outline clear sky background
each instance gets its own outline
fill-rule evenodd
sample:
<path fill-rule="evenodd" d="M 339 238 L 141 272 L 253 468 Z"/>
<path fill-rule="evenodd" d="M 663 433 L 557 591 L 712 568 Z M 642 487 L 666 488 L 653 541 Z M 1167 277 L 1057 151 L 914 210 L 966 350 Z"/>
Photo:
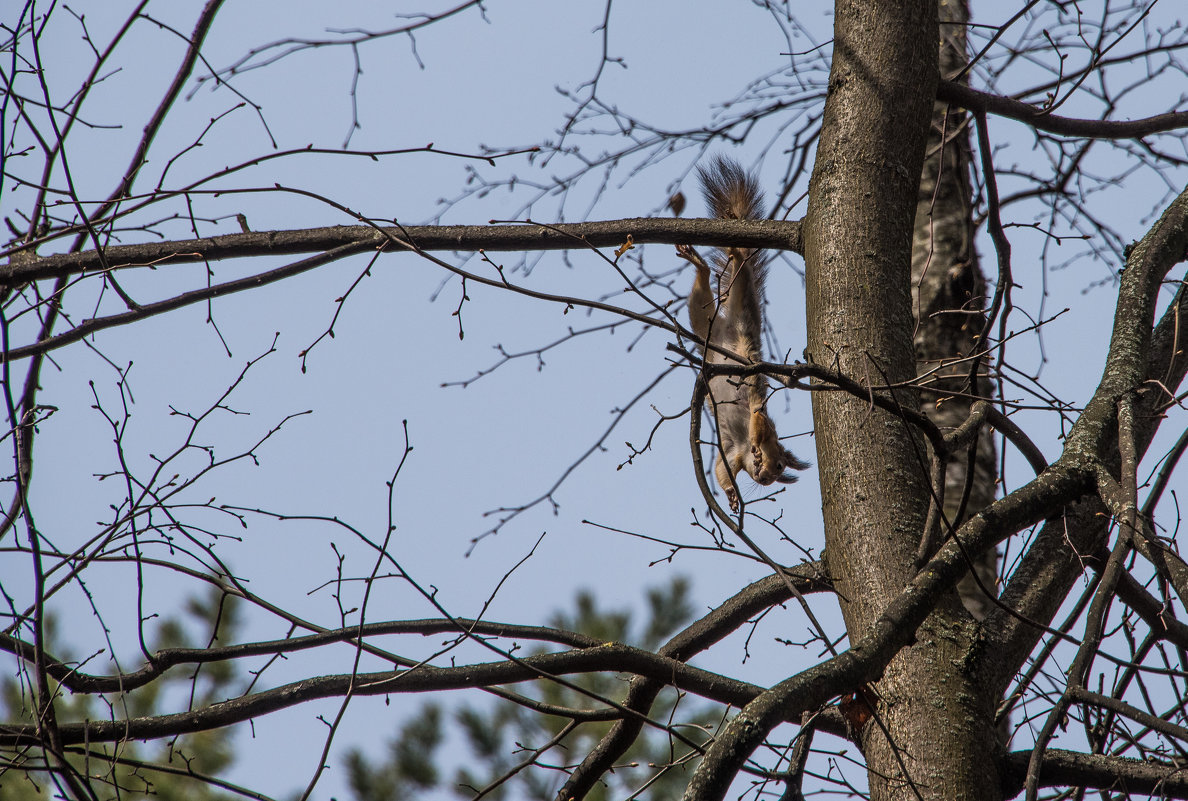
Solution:
<path fill-rule="evenodd" d="M 631 325 L 566 340 L 543 354 L 513 360 L 465 388 L 441 385 L 471 378 L 499 361 L 498 345 L 513 353 L 536 349 L 613 318 L 536 302 L 469 283 L 459 319 L 460 280 L 414 255 L 383 255 L 343 305 L 331 338 L 320 339 L 367 260 L 356 256 L 275 285 L 216 300 L 210 310 L 198 305 L 110 331 L 54 352 L 39 400 L 58 409 L 40 428 L 31 506 L 46 537 L 61 549 L 79 546 L 127 492 L 119 480 L 96 480 L 118 466 L 112 431 L 96 408 L 121 410 L 118 367 L 129 366 L 124 451 L 133 473 L 142 477 L 185 439 L 189 422 L 173 411 L 199 413 L 215 401 L 251 359 L 277 347 L 255 367 L 195 439 L 221 457 L 242 451 L 288 415 L 302 412 L 247 459 L 214 471 L 185 497 L 288 515 L 336 516 L 377 541 L 385 536 L 389 481 L 402 457 L 406 427 L 413 450 L 394 485 L 392 549 L 405 569 L 453 615 L 485 618 L 539 624 L 588 586 L 607 607 L 639 606 L 646 588 L 688 575 L 700 610 L 768 572 L 744 556 L 686 549 L 669 562 L 669 548 L 598 526 L 704 546 L 713 544 L 693 522 L 706 519 L 687 450 L 691 373 L 677 369 L 631 409 L 599 450 L 574 469 L 552 496 L 474 544 L 494 524 L 488 510 L 521 505 L 541 495 L 599 439 L 615 415 L 668 366 L 667 336 Z M 306 146 L 379 150 L 424 146 L 464 153 L 517 148 L 551 139 L 574 104 L 557 89 L 575 91 L 600 68 L 602 4 L 522 1 L 467 11 L 417 33 L 350 47 L 312 49 L 234 77 L 232 87 L 261 106 L 269 128 L 226 87 L 204 83 L 178 104 L 149 155 L 142 187 L 151 187 L 173 156 L 165 186 L 178 186 L 271 150 Z M 704 152 L 692 145 L 669 155 L 644 147 L 612 169 L 595 169 L 566 195 L 534 190 L 579 169 L 579 158 L 511 156 L 494 165 L 425 152 L 381 158 L 299 155 L 273 161 L 212 184 L 223 191 L 280 184 L 317 192 L 376 221 L 478 223 L 493 219 L 582 220 L 655 215 L 678 184 L 690 196 L 689 216 L 704 213 L 689 174 Z M 599 97 L 665 131 L 699 128 L 757 78 L 788 67 L 788 43 L 770 14 L 749 3 L 671 2 L 613 5 L 606 65 Z M 1065 400 L 1082 402 L 1099 379 L 1120 259 L 1104 242 L 1064 242 L 1060 269 L 1039 270 L 1040 248 L 1055 246 L 1040 230 L 1012 228 L 1018 307 L 1009 327 L 1017 331 L 1068 306 L 1068 314 L 1010 345 L 1011 362 Z M 255 593 L 324 626 L 341 626 L 333 583 L 341 552 L 343 576 L 367 576 L 375 555 L 349 531 L 327 523 L 199 511 L 189 513 Z M 80 197 L 102 200 L 125 169 L 133 143 L 176 68 L 184 42 L 142 21 L 83 110 L 87 124 L 68 141 L 68 161 Z M 398 23 L 387 3 L 227 3 L 202 52 L 212 68 L 224 68 L 263 44 L 290 37 L 327 37 L 328 29 L 382 29 Z M 337 699 L 268 716 L 236 731 L 240 754 L 232 779 L 278 797 L 305 786 L 313 773 Z M 256 231 L 350 224 L 355 220 L 315 199 L 272 193 L 193 197 L 200 235 L 238 232 L 237 213 Z M 535 289 L 638 306 L 606 262 L 590 252 L 492 255 Z M 808 666 L 814 656 L 773 642 L 808 637 L 804 616 L 791 608 L 762 621 L 747 660 L 736 636 L 696 663 L 766 685 Z M 390 706 L 366 699 L 353 702 L 316 796 L 345 798 L 341 753 L 360 744 L 374 754 L 423 698 L 395 695 Z M 1159 177 L 1140 169 L 1093 201 L 1113 228 L 1136 240 L 1185 178 L 1183 170 Z M 136 575 L 129 565 L 90 568 L 88 584 L 125 670 L 136 668 Z M 793 257 L 774 261 L 769 292 L 772 333 L 781 351 L 798 358 L 804 343 L 802 261 Z M 59 8 L 43 43 L 49 89 L 61 103 L 92 64 L 77 20 Z M 815 557 L 822 547 L 816 474 L 812 471 L 758 510 Z M 714 140 L 706 150 L 734 155 L 775 190 L 787 160 L 786 116 L 756 125 L 740 146 Z M 83 593 L 73 588 L 52 603 L 75 657 L 106 648 L 103 630 Z M 205 268 L 189 264 L 122 276 L 123 287 L 143 303 L 206 284 Z M 438 611 L 403 581 L 378 581 L 369 600 L 368 620 L 435 617 Z M 786 391 L 770 404 L 795 453 L 814 459 L 808 396 Z M 630 254 L 665 282 L 648 290 L 660 302 L 687 292 L 689 276 L 668 246 L 648 246 Z M 296 656 L 266 672 L 266 685 L 351 669 L 352 649 Z M 992 118 L 1000 164 L 1043 164 L 1048 157 L 1021 124 Z M 604 116 L 570 141 L 587 159 L 648 137 L 644 130 L 618 131 Z M 199 587 L 164 571 L 145 575 L 145 609 L 165 615 Z M 123 3 L 72 3 L 95 41 L 105 42 L 126 13 Z M 0 582 L 21 607 L 32 596 L 26 558 L 0 554 Z M 1049 458 L 1061 448 L 1057 415 L 1039 410 L 1018 418 Z M 1177 90 L 1156 80 L 1115 115 L 1120 119 L 1163 111 Z M 117 298 L 83 287 L 66 307 L 76 320 L 121 309 Z M 799 18 L 817 37 L 795 39 L 803 52 L 829 41 L 828 3 L 815 3 Z M 198 4 L 156 3 L 148 11 L 182 31 L 190 31 Z M 781 562 L 796 563 L 802 553 L 756 522 L 752 532 Z M 284 624 L 253 612 L 245 637 L 284 637 Z M 260 270 L 266 261 L 213 263 L 216 282 Z M 494 181 L 519 176 L 518 188 L 465 196 L 469 180 Z M 29 191 L 8 184 L 0 201 L 0 217 L 24 207 Z M 1102 145 L 1098 173 L 1118 172 L 1126 153 Z M 467 269 L 493 275 L 473 254 L 437 254 Z M 439 640 L 390 645 L 408 656 L 429 655 Z M 175 472 L 199 470 L 208 456 L 196 449 L 177 461 Z M 1035 223 L 1036 209 L 1018 203 L 1005 211 L 1010 222 Z M 1030 476 L 1011 452 L 1005 482 L 1013 488 Z M 157 227 L 171 238 L 190 238 L 189 222 L 181 219 Z M 1042 80 L 1021 65 L 1003 92 Z M 345 585 L 344 608 L 360 603 L 362 582 Z M 350 131 L 356 54 L 359 130 Z M 116 669 L 105 653 L 87 666 L 100 674 Z M 195 149 L 186 150 L 210 119 L 224 114 Z M 1011 13 L 982 4 L 994 24 Z M 990 244 L 979 246 L 988 272 L 993 269 Z M 1003 178 L 1003 194 L 1026 185 Z M 831 609 L 822 621 L 842 631 Z M 1062 112 L 1078 117 L 1076 97 Z"/>

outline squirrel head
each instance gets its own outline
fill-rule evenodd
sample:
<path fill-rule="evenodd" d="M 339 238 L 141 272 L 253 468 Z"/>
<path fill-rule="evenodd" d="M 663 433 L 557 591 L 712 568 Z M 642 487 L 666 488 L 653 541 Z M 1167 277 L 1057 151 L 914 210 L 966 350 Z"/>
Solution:
<path fill-rule="evenodd" d="M 751 456 L 746 465 L 748 474 L 760 485 L 767 486 L 775 482 L 787 484 L 798 482 L 798 477 L 791 470 L 803 470 L 809 467 L 809 463 L 805 462 L 780 445 L 778 441 L 758 443 L 753 446 Z"/>
<path fill-rule="evenodd" d="M 775 482 L 786 483 L 794 483 L 799 479 L 791 470 L 803 470 L 809 467 L 808 463 L 799 459 L 782 445 L 772 422 L 763 409 L 757 409 L 752 412 L 751 429 L 751 447 L 749 456 L 745 461 L 746 472 L 759 484 L 766 486 Z"/>

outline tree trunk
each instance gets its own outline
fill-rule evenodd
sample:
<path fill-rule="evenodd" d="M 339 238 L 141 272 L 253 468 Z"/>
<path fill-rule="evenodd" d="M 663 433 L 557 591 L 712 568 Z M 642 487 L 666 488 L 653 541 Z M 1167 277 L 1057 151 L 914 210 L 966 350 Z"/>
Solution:
<path fill-rule="evenodd" d="M 970 385 L 971 361 L 960 361 L 975 351 L 977 337 L 984 323 L 985 281 L 974 242 L 976 227 L 973 220 L 969 118 L 964 111 L 939 102 L 935 104 L 918 198 L 913 239 L 912 268 L 913 311 L 916 319 L 915 340 L 918 373 L 939 392 L 925 396 L 923 410 L 942 431 L 951 431 L 968 417 L 974 397 L 990 398 L 994 390 L 986 374 L 985 361 L 979 362 L 978 379 Z M 997 472 L 994 442 L 989 427 L 984 426 L 976 443 L 973 481 L 965 498 L 969 456 L 965 451 L 954 456 L 945 473 L 943 520 L 955 527 L 994 500 Z M 968 0 L 939 0 L 940 37 L 939 75 L 952 79 L 968 64 L 966 28 L 969 17 Z M 993 604 L 986 591 L 995 591 L 997 553 L 991 550 L 974 561 L 980 583 L 967 576 L 957 588 L 964 605 L 979 621 L 985 618 Z M 942 523 L 939 534 L 947 533 Z"/>
<path fill-rule="evenodd" d="M 811 359 L 871 385 L 909 381 L 916 376 L 911 291 L 912 233 L 938 67 L 936 0 L 898 3 L 837 2 L 834 59 L 804 233 L 807 276 L 808 353 Z M 929 501 L 927 448 L 899 418 L 842 393 L 819 392 L 813 404 L 826 541 L 826 561 L 836 584 L 851 641 L 859 637 L 914 574 L 913 559 L 923 531 Z M 872 798 L 998 798 L 1000 793 L 994 758 L 994 706 L 964 672 L 952 669 L 969 659 L 978 627 L 952 594 L 919 630 L 916 645 L 898 654 L 869 694 L 877 713 L 860 731 Z M 920 408 L 917 394 L 897 389 L 896 400 L 906 408 Z"/>

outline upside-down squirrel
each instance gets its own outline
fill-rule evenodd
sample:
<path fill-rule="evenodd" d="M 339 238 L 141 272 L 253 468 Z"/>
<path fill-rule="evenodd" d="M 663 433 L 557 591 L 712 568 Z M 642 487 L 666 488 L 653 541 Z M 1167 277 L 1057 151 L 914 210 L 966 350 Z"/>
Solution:
<path fill-rule="evenodd" d="M 761 362 L 762 311 L 766 258 L 761 250 L 732 247 L 716 251 L 711 266 L 688 245 L 677 246 L 678 255 L 692 263 L 697 273 L 687 302 L 692 331 L 698 336 L 707 365 Z M 796 482 L 798 477 L 789 470 L 802 470 L 810 466 L 781 445 L 774 423 L 766 411 L 768 384 L 763 374 L 744 377 L 718 375 L 710 377 L 707 401 L 715 416 L 721 444 L 714 471 L 733 511 L 738 509 L 738 498 L 733 477 L 743 469 L 760 485 Z M 720 156 L 707 168 L 698 168 L 703 194 L 713 216 L 723 219 L 764 219 L 763 201 L 757 180 L 734 161 Z M 716 295 L 711 288 L 710 273 L 715 273 Z M 718 348 L 740 357 L 741 361 L 721 352 Z M 704 348 L 704 341 L 715 347 Z"/>

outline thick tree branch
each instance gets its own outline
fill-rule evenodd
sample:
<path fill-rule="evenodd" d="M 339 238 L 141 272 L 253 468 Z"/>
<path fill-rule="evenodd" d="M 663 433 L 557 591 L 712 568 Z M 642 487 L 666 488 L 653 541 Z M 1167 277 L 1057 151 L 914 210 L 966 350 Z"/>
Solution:
<path fill-rule="evenodd" d="M 772 727 L 783 721 L 797 721 L 802 712 L 822 706 L 828 699 L 877 678 L 893 656 L 910 641 L 942 591 L 952 586 L 967 568 L 962 549 L 950 541 L 910 583 L 853 649 L 788 679 L 769 691 L 686 665 L 682 662 L 618 644 L 560 654 L 547 654 L 513 662 L 490 663 L 453 668 L 423 666 L 403 671 L 322 677 L 299 682 L 190 712 L 122 721 L 98 721 L 62 725 L 62 744 L 158 738 L 221 727 L 317 698 L 340 696 L 350 690 L 357 696 L 469 688 L 533 680 L 545 675 L 601 671 L 623 671 L 651 677 L 713 700 L 742 707 L 750 725 L 731 726 L 734 736 L 719 738 L 710 752 L 726 750 L 743 760 Z M 1053 503 L 1066 503 L 1079 496 L 1091 485 L 1092 477 L 1056 467 L 975 516 L 958 531 L 966 550 L 981 550 L 1030 525 Z M 0 745 L 19 745 L 36 742 L 36 726 L 0 727 Z"/>
<path fill-rule="evenodd" d="M 955 535 L 888 606 L 852 649 L 787 679 L 755 698 L 714 742 L 696 773 L 702 779 L 691 784 L 686 799 L 722 799 L 736 771 L 776 725 L 820 706 L 833 697 L 878 679 L 891 659 L 915 638 L 916 631 L 933 609 L 941 594 L 954 586 L 968 568 L 966 553 L 985 551 L 1007 537 L 1042 520 L 1048 509 L 1068 504 L 1093 489 L 1093 474 L 1059 463 L 1028 484 L 986 508 L 962 525 Z"/>
<path fill-rule="evenodd" d="M 811 563 L 786 570 L 785 576 L 772 575 L 751 584 L 679 633 L 658 650 L 659 655 L 685 661 L 719 641 L 757 614 L 792 597 L 787 581 L 793 580 L 802 594 L 824 589 L 827 585 L 821 563 Z M 558 798 L 584 798 L 637 739 L 643 727 L 643 721 L 636 717 L 624 717 L 616 723 L 573 771 L 558 794 Z M 622 705 L 645 715 L 667 682 L 640 676 L 631 681 Z"/>
<path fill-rule="evenodd" d="M 1168 207 L 1146 235 L 1133 247 L 1121 278 L 1110 344 L 1100 384 L 1070 432 L 1066 452 L 1090 459 L 1103 458 L 1116 443 L 1117 403 L 1125 393 L 1143 391 L 1151 354 L 1155 310 L 1160 286 L 1173 266 L 1185 259 L 1188 242 L 1188 189 L 1185 189 Z"/>
<path fill-rule="evenodd" d="M 1048 749 L 1044 753 L 1039 776 L 1039 785 L 1045 787 L 1069 787 L 1106 789 L 1124 793 L 1152 794 L 1162 798 L 1188 798 L 1188 774 L 1178 765 L 1096 754 L 1087 754 L 1058 749 Z M 1003 761 L 1003 798 L 1009 798 L 1021 792 L 1031 751 L 1019 751 L 1008 754 Z"/>
<path fill-rule="evenodd" d="M 603 643 L 596 638 L 560 629 L 457 618 L 453 620 L 435 619 L 379 622 L 336 629 L 305 636 L 212 648 L 169 648 L 154 652 L 146 665 L 136 671 L 110 676 L 96 676 L 79 672 L 76 666 L 47 656 L 47 673 L 63 686 L 75 693 L 100 693 L 129 692 L 150 683 L 170 668 L 181 665 L 205 664 L 255 656 L 293 653 L 335 643 L 355 644 L 358 638 L 405 634 L 458 634 L 461 628 L 473 634 L 554 643 L 579 648 L 597 647 Z M 0 634 L 0 651 L 7 651 L 27 661 L 33 660 L 33 645 L 9 635 Z M 417 662 L 408 659 L 406 666 L 411 667 Z"/>
<path fill-rule="evenodd" d="M 147 303 L 120 313 L 85 320 L 63 333 L 41 338 L 32 344 L 9 348 L 0 354 L 0 361 L 10 362 L 42 354 L 78 341 L 99 331 L 128 324 L 197 303 L 274 283 L 365 250 L 364 246 L 348 244 L 314 256 L 262 273 L 190 291 L 153 303 Z"/>
<path fill-rule="evenodd" d="M 71 744 L 156 739 L 223 727 L 319 698 L 399 694 L 487 687 L 570 674 L 598 672 L 626 672 L 649 677 L 721 703 L 742 706 L 763 692 L 762 688 L 619 643 L 607 643 L 597 647 L 575 651 L 534 656 L 521 659 L 448 668 L 419 665 L 408 670 L 332 675 L 303 680 L 183 713 L 109 721 L 90 721 L 59 725 L 62 744 Z M 40 743 L 37 725 L 0 726 L 0 746 L 15 747 Z"/>
<path fill-rule="evenodd" d="M 1168 318 L 1177 318 L 1181 292 L 1159 325 L 1160 338 L 1153 337 L 1154 312 L 1160 285 L 1173 266 L 1184 259 L 1188 240 L 1188 188 L 1170 206 L 1133 249 L 1122 277 L 1114 319 L 1114 329 L 1100 384 L 1071 431 L 1061 460 L 1073 460 L 1087 466 L 1100 463 L 1117 470 L 1117 403 L 1126 392 L 1134 392 L 1163 402 L 1184 377 L 1185 359 L 1168 344 Z M 1048 624 L 1083 565 L 1083 555 L 1095 553 L 1105 532 L 1102 504 L 1091 500 L 1050 520 L 1022 559 L 1002 597 L 1022 617 Z M 1045 632 L 999 609 L 987 621 L 985 630 L 996 645 L 984 652 L 996 686 L 1005 686 Z M 1149 414 L 1143 416 L 1136 438 L 1141 459 L 1162 416 Z M 1153 369 L 1165 368 L 1160 377 L 1175 382 L 1158 392 L 1146 384 Z"/>
<path fill-rule="evenodd" d="M 1031 624 L 1030 620 L 1048 626 L 1062 606 L 1069 590 L 1084 570 L 1086 555 L 1095 553 L 1105 541 L 1108 520 L 1099 499 L 1090 497 L 1064 508 L 1054 508 L 1011 576 L 1000 597 L 1002 607 L 996 607 L 986 619 L 982 628 L 983 644 L 978 657 L 984 684 L 994 688 L 999 698 L 1047 630 Z"/>
<path fill-rule="evenodd" d="M 103 250 L 51 255 L 35 259 L 17 259 L 0 266 L 0 286 L 104 269 L 104 261 L 113 269 L 183 264 L 239 258 L 319 252 L 351 246 L 358 252 L 383 247 L 394 250 L 393 239 L 409 242 L 421 251 L 526 251 L 618 247 L 630 237 L 638 244 L 657 243 L 703 245 L 729 243 L 747 247 L 801 251 L 800 221 L 633 218 L 598 222 L 534 224 L 374 227 L 365 225 L 229 234 L 196 239 L 111 246 Z"/>
<path fill-rule="evenodd" d="M 938 85 L 936 98 L 968 109 L 1014 119 L 1040 130 L 1071 137 L 1119 139 L 1138 138 L 1152 134 L 1188 128 L 1188 112 L 1170 112 L 1142 119 L 1125 121 L 1080 119 L 1057 116 L 1015 99 L 976 90 L 956 82 L 942 80 Z"/>

